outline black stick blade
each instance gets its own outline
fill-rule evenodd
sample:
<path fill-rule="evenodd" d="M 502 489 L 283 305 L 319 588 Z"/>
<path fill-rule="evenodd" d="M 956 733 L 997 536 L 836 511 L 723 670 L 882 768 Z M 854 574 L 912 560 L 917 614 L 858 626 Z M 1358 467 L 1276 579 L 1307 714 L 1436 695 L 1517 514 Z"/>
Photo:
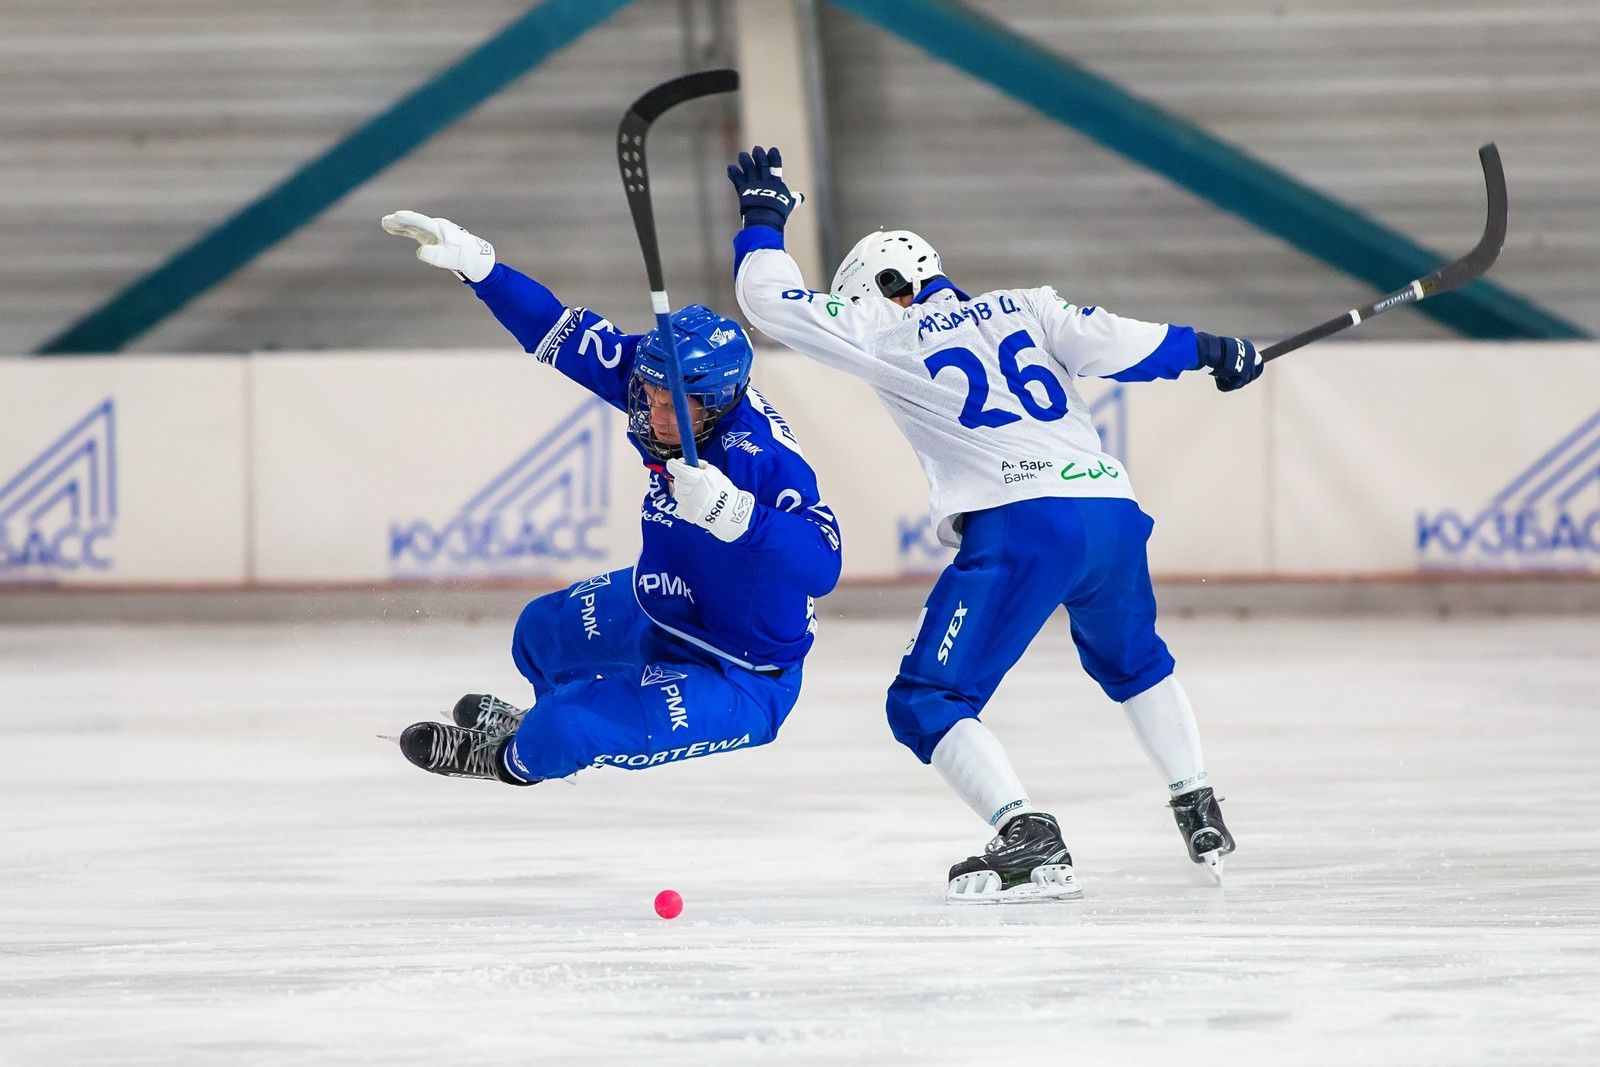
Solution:
<path fill-rule="evenodd" d="M 1366 306 L 1354 309 L 1260 350 L 1263 361 L 1268 361 L 1356 325 L 1395 307 L 1417 302 L 1427 297 L 1456 289 L 1482 276 L 1496 260 L 1503 245 L 1507 229 L 1508 199 L 1503 168 L 1497 146 L 1491 142 L 1480 147 L 1479 155 L 1486 188 L 1487 210 L 1484 230 L 1476 246 L 1462 257 Z"/>
<path fill-rule="evenodd" d="M 1485 228 L 1477 245 L 1463 257 L 1438 271 L 1423 283 L 1428 295 L 1456 288 L 1484 274 L 1497 258 L 1506 237 L 1508 217 L 1508 199 L 1502 162 L 1496 145 L 1492 142 L 1480 147 L 1479 154 L 1487 193 L 1487 210 Z"/>
<path fill-rule="evenodd" d="M 647 276 L 652 291 L 664 291 L 664 281 L 652 210 L 645 143 L 650 127 L 664 112 L 677 105 L 700 97 L 734 91 L 739 87 L 739 74 L 733 69 L 716 69 L 689 74 L 658 85 L 639 98 L 623 116 L 617 136 L 617 157 L 619 169 L 645 263 Z"/>
<path fill-rule="evenodd" d="M 623 121 L 626 126 L 629 118 L 637 118 L 646 128 L 666 111 L 686 101 L 705 96 L 735 91 L 740 87 L 738 71 L 731 69 L 715 69 L 692 73 L 658 85 L 639 98 L 630 108 Z"/>

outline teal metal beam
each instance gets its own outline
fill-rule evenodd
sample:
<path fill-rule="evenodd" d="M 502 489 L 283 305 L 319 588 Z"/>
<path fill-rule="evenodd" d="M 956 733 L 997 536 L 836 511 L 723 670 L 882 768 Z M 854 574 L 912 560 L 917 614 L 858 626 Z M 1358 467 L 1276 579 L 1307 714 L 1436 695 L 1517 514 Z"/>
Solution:
<path fill-rule="evenodd" d="M 450 66 L 156 268 L 135 281 L 37 350 L 41 353 L 99 353 L 116 351 L 225 279 L 345 196 L 623 7 L 632 0 L 544 0 Z"/>
<path fill-rule="evenodd" d="M 1129 93 L 1126 89 L 1045 48 L 957 0 L 830 0 L 834 5 L 872 23 L 1254 225 L 1385 293 L 1455 258 L 1433 252 L 1351 208 L 1248 155 L 1197 126 Z M 1417 305 L 1416 309 L 1467 336 L 1488 339 L 1568 339 L 1589 337 L 1585 330 L 1509 290 L 1481 280 L 1463 289 Z M 1463 151 L 1463 172 L 1472 169 L 1471 154 Z"/>

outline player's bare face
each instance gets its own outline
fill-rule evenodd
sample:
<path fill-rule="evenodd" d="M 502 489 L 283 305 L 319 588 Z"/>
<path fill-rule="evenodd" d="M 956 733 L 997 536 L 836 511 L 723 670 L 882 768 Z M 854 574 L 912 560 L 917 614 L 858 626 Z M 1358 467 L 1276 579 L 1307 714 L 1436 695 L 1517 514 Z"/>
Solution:
<path fill-rule="evenodd" d="M 649 406 L 649 413 L 652 433 L 656 440 L 669 444 L 679 444 L 680 437 L 670 390 L 645 383 L 644 389 Z M 697 398 L 689 397 L 688 402 L 691 418 L 697 433 L 702 426 L 705 413 L 703 404 Z"/>

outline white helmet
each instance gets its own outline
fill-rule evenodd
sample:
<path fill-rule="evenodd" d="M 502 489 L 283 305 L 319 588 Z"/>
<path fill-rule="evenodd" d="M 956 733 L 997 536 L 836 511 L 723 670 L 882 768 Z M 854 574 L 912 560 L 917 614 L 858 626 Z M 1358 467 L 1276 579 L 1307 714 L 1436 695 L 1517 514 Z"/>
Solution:
<path fill-rule="evenodd" d="M 848 253 L 832 278 L 831 292 L 855 303 L 867 297 L 888 297 L 909 291 L 914 294 L 927 279 L 943 273 L 939 254 L 925 239 L 908 230 L 879 231 L 864 236 Z"/>

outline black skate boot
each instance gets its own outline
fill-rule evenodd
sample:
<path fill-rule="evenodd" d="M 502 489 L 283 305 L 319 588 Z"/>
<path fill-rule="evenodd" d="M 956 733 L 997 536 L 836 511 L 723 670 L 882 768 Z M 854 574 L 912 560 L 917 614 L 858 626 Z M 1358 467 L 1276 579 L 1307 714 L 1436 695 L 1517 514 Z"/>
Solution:
<path fill-rule="evenodd" d="M 1081 893 L 1082 888 L 1075 880 L 1071 857 L 1064 843 L 1056 819 L 1048 813 L 1029 812 L 1015 817 L 1004 824 L 1003 832 L 986 846 L 984 855 L 970 858 L 950 868 L 946 900 L 950 903 L 963 904 L 1011 903 L 1071 896 Z"/>
<path fill-rule="evenodd" d="M 486 694 L 468 694 L 460 697 L 453 710 L 454 723 L 466 729 L 487 733 L 498 740 L 515 733 L 526 713 L 499 698 Z"/>
<path fill-rule="evenodd" d="M 1235 842 L 1220 813 L 1220 800 L 1210 787 L 1201 787 L 1174 797 L 1169 803 L 1193 863 L 1208 865 L 1211 874 L 1221 885 L 1223 873 L 1223 858 L 1235 850 Z"/>
<path fill-rule="evenodd" d="M 399 743 L 403 754 L 413 764 L 429 772 L 447 776 L 493 780 L 518 786 L 535 784 L 514 777 L 506 770 L 501 753 L 511 738 L 496 738 L 486 733 L 435 722 L 418 722 L 406 728 L 400 736 Z"/>

